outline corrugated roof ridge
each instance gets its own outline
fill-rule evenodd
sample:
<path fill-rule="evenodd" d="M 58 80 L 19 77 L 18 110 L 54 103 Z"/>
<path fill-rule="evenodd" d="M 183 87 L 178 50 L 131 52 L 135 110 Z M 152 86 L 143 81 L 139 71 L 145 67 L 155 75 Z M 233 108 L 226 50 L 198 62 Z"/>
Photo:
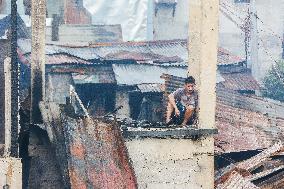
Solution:
<path fill-rule="evenodd" d="M 237 164 L 237 167 L 240 169 L 247 170 L 251 170 L 255 168 L 261 163 L 266 160 L 273 155 L 277 154 L 277 152 L 281 152 L 279 151 L 283 150 L 283 145 L 281 141 L 279 141 L 272 146 L 263 151 L 255 156 L 254 156 L 251 158 Z"/>

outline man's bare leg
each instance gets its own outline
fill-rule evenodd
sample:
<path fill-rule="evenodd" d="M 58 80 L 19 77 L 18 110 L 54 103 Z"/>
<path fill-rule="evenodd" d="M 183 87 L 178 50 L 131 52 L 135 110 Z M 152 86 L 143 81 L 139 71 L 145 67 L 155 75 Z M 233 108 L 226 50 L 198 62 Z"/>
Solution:
<path fill-rule="evenodd" d="M 184 122 L 183 120 L 182 125 L 186 125 L 189 120 L 193 114 L 194 110 L 194 107 L 187 107 L 186 110 L 184 117 Z"/>
<path fill-rule="evenodd" d="M 171 118 L 172 113 L 174 110 L 174 106 L 169 102 L 167 106 L 166 121 L 166 123 L 169 123 Z"/>

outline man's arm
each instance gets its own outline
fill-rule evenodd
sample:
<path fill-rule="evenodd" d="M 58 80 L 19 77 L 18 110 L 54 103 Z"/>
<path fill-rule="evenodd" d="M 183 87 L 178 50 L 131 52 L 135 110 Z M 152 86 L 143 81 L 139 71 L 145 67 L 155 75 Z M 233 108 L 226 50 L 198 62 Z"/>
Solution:
<path fill-rule="evenodd" d="M 175 113 L 178 117 L 180 115 L 180 113 L 175 102 L 175 99 L 174 94 L 170 94 L 168 97 L 169 99 L 169 103 L 174 107 Z"/>

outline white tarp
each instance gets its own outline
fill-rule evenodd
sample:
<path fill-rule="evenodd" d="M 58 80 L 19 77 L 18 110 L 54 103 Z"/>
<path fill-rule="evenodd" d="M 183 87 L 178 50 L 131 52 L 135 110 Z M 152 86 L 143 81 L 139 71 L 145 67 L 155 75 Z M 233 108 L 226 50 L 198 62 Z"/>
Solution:
<path fill-rule="evenodd" d="M 124 41 L 139 41 L 147 39 L 147 28 L 148 0 L 84 0 L 84 5 L 87 10 L 93 15 L 92 20 L 93 24 L 109 24 L 107 25 L 116 24 L 121 24 L 122 28 L 123 38 Z"/>

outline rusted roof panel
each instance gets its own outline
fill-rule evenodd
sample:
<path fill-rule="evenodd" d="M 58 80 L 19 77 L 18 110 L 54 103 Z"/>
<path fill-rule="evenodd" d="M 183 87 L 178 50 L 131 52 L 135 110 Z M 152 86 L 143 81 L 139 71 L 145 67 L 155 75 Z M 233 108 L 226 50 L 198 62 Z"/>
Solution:
<path fill-rule="evenodd" d="M 260 164 L 264 161 L 268 159 L 270 157 L 274 155 L 278 152 L 279 152 L 284 149 L 284 145 L 283 147 L 282 142 L 279 141 L 272 146 L 260 153 L 253 157 L 238 164 L 237 165 L 238 168 L 242 169 L 249 170 L 249 171 L 254 169 Z"/>
<path fill-rule="evenodd" d="M 56 155 L 58 160 L 61 160 L 60 165 L 62 174 L 66 180 L 66 188 L 94 188 L 103 189 L 107 188 L 122 189 L 137 189 L 137 184 L 134 172 L 128 156 L 126 147 L 120 130 L 116 124 L 106 122 L 102 120 L 94 119 L 86 117 L 82 119 L 82 116 L 87 114 L 76 114 L 75 110 L 83 107 L 78 98 L 75 107 L 69 104 L 59 109 L 58 105 L 51 103 L 45 103 L 41 104 L 41 109 L 49 137 L 54 145 L 55 144 L 57 154 Z M 86 113 L 85 108 L 82 112 Z M 71 187 L 68 186 L 70 182 Z"/>
<path fill-rule="evenodd" d="M 127 155 L 126 148 L 119 130 L 116 126 L 98 121 L 94 120 L 68 120 L 65 124 L 64 128 L 65 130 L 66 142 L 70 150 L 69 163 L 69 170 L 70 180 L 72 188 L 102 188 L 132 189 L 136 188 L 136 179 Z"/>
<path fill-rule="evenodd" d="M 224 186 L 225 183 L 232 183 L 232 180 L 245 179 L 250 182 L 254 181 L 255 183 L 262 188 L 263 185 L 271 185 L 267 188 L 283 188 L 281 187 L 275 187 L 278 186 L 283 185 L 283 181 L 279 181 L 278 177 L 280 178 L 284 173 L 283 171 L 284 167 L 283 160 L 278 159 L 273 159 L 272 157 L 279 154 L 284 149 L 281 141 L 276 143 L 260 153 L 248 159 L 238 163 L 237 162 L 234 164 L 222 169 L 222 173 L 215 178 L 215 184 L 219 187 Z M 259 179 L 264 179 L 262 178 L 266 178 L 260 182 L 255 182 L 255 181 Z M 267 168 L 266 164 L 270 164 Z M 257 168 L 261 167 L 261 169 Z"/>
<path fill-rule="evenodd" d="M 261 89 L 258 83 L 253 77 L 250 72 L 242 72 L 240 73 L 234 73 L 222 74 L 222 76 L 225 80 L 225 81 L 221 83 L 227 88 L 232 90 L 243 91 L 253 91 Z"/>
<path fill-rule="evenodd" d="M 217 185 L 216 189 L 259 189 L 259 187 L 258 187 L 251 182 L 250 183 L 249 179 L 245 178 L 236 171 L 233 171 L 229 176 L 225 182 L 218 185 Z"/>

